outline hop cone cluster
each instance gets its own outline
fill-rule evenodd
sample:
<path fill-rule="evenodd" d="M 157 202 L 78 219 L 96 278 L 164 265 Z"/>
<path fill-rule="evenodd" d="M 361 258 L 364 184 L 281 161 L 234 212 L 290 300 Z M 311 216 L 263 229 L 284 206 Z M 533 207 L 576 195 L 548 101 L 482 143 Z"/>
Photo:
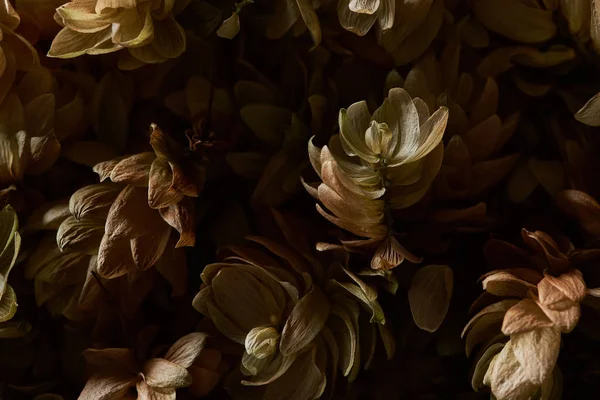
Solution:
<path fill-rule="evenodd" d="M 600 390 L 600 162 L 600 0 L 4 0 L 0 6 L 0 398 L 46 400 L 182 400 L 447 399 L 548 400 L 591 398 Z"/>

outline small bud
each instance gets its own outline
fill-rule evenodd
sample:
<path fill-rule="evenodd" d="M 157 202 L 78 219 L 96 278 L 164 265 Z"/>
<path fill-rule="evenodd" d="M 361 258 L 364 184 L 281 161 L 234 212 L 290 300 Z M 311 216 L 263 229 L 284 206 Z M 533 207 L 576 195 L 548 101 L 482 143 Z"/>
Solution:
<path fill-rule="evenodd" d="M 280 335 L 278 331 L 272 327 L 266 327 L 265 326 L 253 328 L 246 337 L 245 343 L 246 351 L 251 355 L 259 359 L 265 358 L 274 353 L 277 349 L 279 339 Z"/>

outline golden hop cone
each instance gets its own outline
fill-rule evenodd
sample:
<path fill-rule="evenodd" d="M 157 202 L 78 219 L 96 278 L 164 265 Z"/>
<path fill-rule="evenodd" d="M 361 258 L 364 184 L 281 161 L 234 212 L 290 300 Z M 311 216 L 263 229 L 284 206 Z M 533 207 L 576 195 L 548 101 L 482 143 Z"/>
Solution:
<path fill-rule="evenodd" d="M 194 332 L 183 337 L 173 344 L 161 358 L 149 358 L 145 360 L 138 360 L 134 349 L 122 348 L 90 349 L 85 350 L 83 355 L 92 373 L 79 397 L 80 400 L 95 400 L 103 398 L 124 398 L 132 388 L 136 388 L 139 399 L 165 398 L 175 399 L 177 389 L 199 384 L 203 377 L 194 367 L 194 363 L 204 350 L 207 335 L 199 332 Z"/>
<path fill-rule="evenodd" d="M 5 206 L 0 212 L 0 307 L 0 322 L 4 322 L 10 320 L 16 312 L 17 308 L 16 294 L 14 290 L 8 283 L 9 275 L 18 257 L 21 244 L 21 237 L 17 231 L 19 226 L 17 216 L 14 210 L 9 206 Z"/>
<path fill-rule="evenodd" d="M 371 115 L 364 101 L 353 104 L 347 109 L 341 109 L 339 116 L 340 134 L 332 137 L 328 145 L 320 149 L 309 142 L 309 156 L 313 167 L 323 181 L 319 184 L 305 186 L 311 195 L 322 202 L 331 214 L 317 204 L 317 209 L 327 219 L 341 228 L 365 239 L 343 242 L 344 246 L 351 249 L 376 248 L 371 264 L 372 269 L 390 269 L 400 264 L 405 257 L 413 257 L 395 240 L 391 218 L 391 210 L 402 209 L 413 205 L 425 195 L 441 166 L 444 151 L 442 139 L 448 118 L 448 109 L 442 106 L 432 116 L 424 101 L 419 98 L 412 99 L 404 89 L 394 88 L 389 93 L 382 106 Z"/>
<path fill-rule="evenodd" d="M 86 54 L 94 55 L 110 53 L 126 48 L 129 52 L 121 56 L 118 66 L 123 69 L 133 69 L 148 63 L 159 63 L 179 56 L 186 48 L 186 34 L 173 17 L 189 3 L 185 0 L 170 1 L 160 0 L 98 0 L 94 1 L 76 0 L 57 8 L 55 18 L 64 28 L 57 34 L 48 53 L 49 57 L 71 58 Z"/>
<path fill-rule="evenodd" d="M 560 396 L 560 383 L 557 379 L 556 364 L 560 349 L 561 333 L 570 333 L 578 323 L 580 315 L 580 303 L 589 292 L 580 271 L 570 266 L 567 256 L 560 251 L 560 246 L 549 236 L 542 232 L 522 232 L 526 244 L 539 253 L 540 258 L 532 257 L 522 250 L 497 240 L 487 247 L 488 257 L 499 256 L 499 252 L 506 253 L 500 257 L 506 260 L 522 260 L 518 267 L 492 271 L 484 276 L 483 287 L 487 294 L 479 299 L 474 306 L 493 298 L 494 302 L 475 315 L 464 329 L 468 356 L 476 345 L 484 344 L 479 353 L 472 384 L 476 390 L 484 386 L 489 386 L 496 399 L 560 398 L 547 396 L 551 393 Z M 510 341 L 503 344 L 507 335 Z"/>
<path fill-rule="evenodd" d="M 285 237 L 291 245 L 287 247 L 263 237 L 248 237 L 253 241 L 262 245 L 264 249 L 228 247 L 233 254 L 220 262 L 206 266 L 202 274 L 203 286 L 193 302 L 194 307 L 212 320 L 222 334 L 245 348 L 241 365 L 241 384 L 254 389 L 259 397 L 274 399 L 291 399 L 320 398 L 339 372 L 351 380 L 355 378 L 361 366 L 370 364 L 379 330 L 389 358 L 394 353 L 394 342 L 385 326 L 384 314 L 377 300 L 377 291 L 341 265 L 339 261 L 330 265 L 322 264 L 310 251 L 310 247 L 296 230 L 289 227 L 277 216 Z M 367 348 L 362 343 L 371 343 Z"/>

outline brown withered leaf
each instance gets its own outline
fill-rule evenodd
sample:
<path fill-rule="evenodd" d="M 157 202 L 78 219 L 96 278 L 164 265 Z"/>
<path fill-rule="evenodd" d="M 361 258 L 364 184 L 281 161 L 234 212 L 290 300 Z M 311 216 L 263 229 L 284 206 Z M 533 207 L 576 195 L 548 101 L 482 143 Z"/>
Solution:
<path fill-rule="evenodd" d="M 409 302 L 413 318 L 418 327 L 429 332 L 435 332 L 440 326 L 446 317 L 452 296 L 453 282 L 453 271 L 449 266 L 443 265 L 430 265 L 419 269 L 413 278 L 408 294 Z"/>

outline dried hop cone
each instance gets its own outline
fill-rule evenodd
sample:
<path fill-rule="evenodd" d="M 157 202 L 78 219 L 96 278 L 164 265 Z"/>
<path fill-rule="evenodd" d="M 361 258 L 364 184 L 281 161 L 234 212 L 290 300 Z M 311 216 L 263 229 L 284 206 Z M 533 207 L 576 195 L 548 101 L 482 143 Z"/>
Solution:
<path fill-rule="evenodd" d="M 119 66 L 123 69 L 133 69 L 148 63 L 159 63 L 178 56 L 185 50 L 186 42 L 185 32 L 173 17 L 189 3 L 185 0 L 168 1 L 162 0 L 98 0 L 94 1 L 82 0 L 73 0 L 56 9 L 55 20 L 65 27 L 55 36 L 48 54 L 50 57 L 71 58 L 86 54 L 94 55 L 110 53 L 127 47 L 129 53 L 121 55 Z"/>
<path fill-rule="evenodd" d="M 561 389 L 560 374 L 556 365 L 561 345 L 561 334 L 570 332 L 577 326 L 581 313 L 580 304 L 589 292 L 584 281 L 582 273 L 571 265 L 570 260 L 584 254 L 572 250 L 572 245 L 566 241 L 560 244 L 542 231 L 530 232 L 523 230 L 522 235 L 526 244 L 537 252 L 533 256 L 505 242 L 491 241 L 486 248 L 487 256 L 514 262 L 521 266 L 491 271 L 483 277 L 483 287 L 486 291 L 475 304 L 493 301 L 473 317 L 465 328 L 467 355 L 478 344 L 484 345 L 478 354 L 473 380 L 473 387 L 477 390 L 488 385 L 496 399 L 503 400 L 542 398 L 559 398 Z"/>
<path fill-rule="evenodd" d="M 412 99 L 404 89 L 393 88 L 382 105 L 371 115 L 364 101 L 353 104 L 347 109 L 341 109 L 339 116 L 340 134 L 332 137 L 328 145 L 320 149 L 309 142 L 309 156 L 313 167 L 323 181 L 317 184 L 305 184 L 306 189 L 328 209 L 332 215 L 317 204 L 317 210 L 327 219 L 341 228 L 366 239 L 341 242 L 349 250 L 376 249 L 370 265 L 375 270 L 396 268 L 406 257 L 413 261 L 419 260 L 400 245 L 394 235 L 392 210 L 403 209 L 416 203 L 424 196 L 440 169 L 444 152 L 442 139 L 448 118 L 448 108 L 440 107 L 432 116 L 424 101 L 419 98 Z"/>
<path fill-rule="evenodd" d="M 173 227 L 180 235 L 176 247 L 193 246 L 195 242 L 195 204 L 193 198 L 198 196 L 204 184 L 204 170 L 203 166 L 187 158 L 181 146 L 161 131 L 156 125 L 152 125 L 153 131 L 149 140 L 155 152 L 146 152 L 119 158 L 97 164 L 93 170 L 99 174 L 101 182 L 108 180 L 121 186 L 116 198 L 108 203 L 109 209 L 106 218 L 105 230 L 98 252 L 98 273 L 103 277 L 109 279 L 118 277 L 137 270 L 145 270 L 156 264 L 167 248 Z"/>
<path fill-rule="evenodd" d="M 355 378 L 362 364 L 368 366 L 373 358 L 378 328 L 389 358 L 394 353 L 394 342 L 385 326 L 384 314 L 377 300 L 377 291 L 348 270 L 339 261 L 329 265 L 322 263 L 313 256 L 307 241 L 278 218 L 290 246 L 284 246 L 264 237 L 249 237 L 249 239 L 264 246 L 264 250 L 233 246 L 228 248 L 233 254 L 220 262 L 206 266 L 202 274 L 203 286 L 193 302 L 194 307 L 212 320 L 217 328 L 227 337 L 245 348 L 241 364 L 241 384 L 247 388 L 239 398 L 248 398 L 248 390 L 257 390 L 257 398 L 295 400 L 321 398 L 329 382 L 334 382 L 339 369 L 350 380 Z M 229 389 L 236 394 L 235 386 Z"/>

